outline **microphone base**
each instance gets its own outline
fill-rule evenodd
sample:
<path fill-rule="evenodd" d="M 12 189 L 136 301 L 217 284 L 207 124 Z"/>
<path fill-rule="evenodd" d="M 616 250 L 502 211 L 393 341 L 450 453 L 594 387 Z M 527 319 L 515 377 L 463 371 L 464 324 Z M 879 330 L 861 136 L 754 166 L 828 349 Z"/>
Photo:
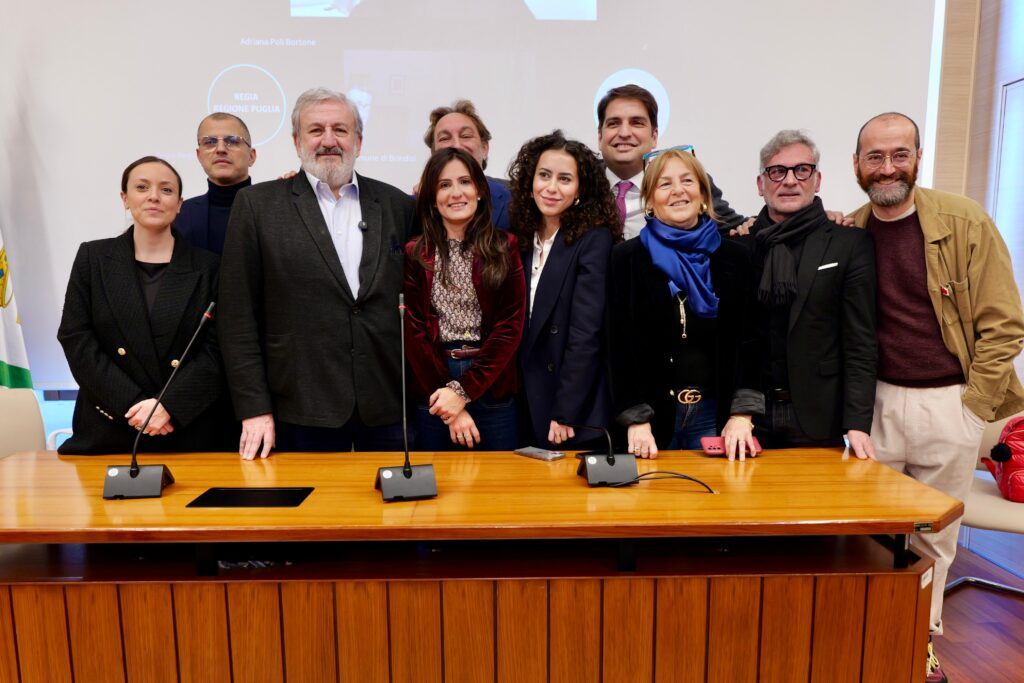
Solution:
<path fill-rule="evenodd" d="M 164 464 L 141 465 L 136 476 L 130 476 L 130 465 L 112 465 L 107 467 L 104 484 L 103 499 L 116 499 L 156 498 L 161 497 L 163 489 L 175 481 L 170 471 Z"/>
<path fill-rule="evenodd" d="M 433 465 L 415 465 L 411 467 L 412 477 L 406 477 L 403 466 L 379 468 L 375 480 L 375 488 L 381 491 L 383 501 L 387 502 L 433 498 L 437 496 L 436 478 Z"/>
<path fill-rule="evenodd" d="M 627 482 L 636 483 L 634 480 L 639 476 L 635 456 L 631 454 L 615 454 L 615 465 L 608 464 L 607 451 L 588 451 L 580 454 L 580 463 L 576 474 L 587 480 L 588 485 L 592 487 L 619 484 L 623 484 Z"/>

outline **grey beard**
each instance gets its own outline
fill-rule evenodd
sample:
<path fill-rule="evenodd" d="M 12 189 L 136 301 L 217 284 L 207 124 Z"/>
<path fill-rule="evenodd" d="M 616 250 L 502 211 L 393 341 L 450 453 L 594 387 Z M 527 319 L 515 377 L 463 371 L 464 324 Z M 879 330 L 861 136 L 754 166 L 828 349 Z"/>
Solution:
<path fill-rule="evenodd" d="M 332 187 L 339 187 L 344 184 L 346 178 L 350 179 L 354 165 L 354 159 L 349 155 L 344 155 L 340 164 L 319 161 L 315 155 L 303 153 L 301 157 L 301 166 L 303 170 Z"/>
<path fill-rule="evenodd" d="M 884 207 L 889 207 L 896 206 L 905 201 L 912 189 L 912 185 L 904 180 L 902 180 L 897 183 L 887 187 L 883 187 L 876 183 L 872 183 L 868 189 L 868 195 L 873 204 Z"/>

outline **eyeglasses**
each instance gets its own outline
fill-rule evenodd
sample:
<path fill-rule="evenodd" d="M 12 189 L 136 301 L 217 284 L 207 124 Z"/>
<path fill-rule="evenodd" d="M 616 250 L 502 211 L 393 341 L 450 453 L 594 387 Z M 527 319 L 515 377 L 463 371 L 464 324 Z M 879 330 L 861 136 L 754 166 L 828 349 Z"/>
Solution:
<path fill-rule="evenodd" d="M 792 171 L 794 176 L 797 181 L 806 181 L 813 174 L 816 169 L 816 164 L 799 164 L 794 166 L 789 167 L 782 165 L 776 165 L 765 167 L 762 171 L 770 180 L 777 183 L 785 180 L 789 172 Z"/>
<path fill-rule="evenodd" d="M 225 146 L 229 150 L 236 150 L 243 144 L 247 146 L 251 146 L 250 142 L 239 136 L 233 135 L 227 135 L 222 137 L 212 136 L 205 136 L 199 139 L 199 146 L 205 150 L 210 151 L 216 149 L 222 140 Z"/>
<path fill-rule="evenodd" d="M 679 145 L 673 147 L 655 150 L 650 151 L 642 156 L 643 162 L 647 163 L 659 155 L 666 152 L 673 151 L 690 152 L 695 158 L 695 149 L 693 145 Z"/>
<path fill-rule="evenodd" d="M 865 167 L 870 170 L 874 170 L 880 168 L 884 163 L 886 159 L 890 160 L 893 166 L 898 167 L 909 166 L 915 158 L 915 153 L 908 150 L 901 150 L 889 155 L 885 155 L 879 152 L 873 152 L 860 156 L 860 160 Z"/>

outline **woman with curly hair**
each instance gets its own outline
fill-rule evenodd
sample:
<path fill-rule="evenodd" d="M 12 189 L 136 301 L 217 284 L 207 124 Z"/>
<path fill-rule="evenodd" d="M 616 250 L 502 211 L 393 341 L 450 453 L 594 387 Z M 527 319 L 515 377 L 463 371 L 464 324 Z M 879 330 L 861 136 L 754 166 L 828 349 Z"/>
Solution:
<path fill-rule="evenodd" d="M 430 157 L 421 176 L 416 212 L 423 234 L 406 244 L 405 277 L 407 357 L 420 401 L 416 416 L 418 449 L 432 451 L 471 448 L 480 443 L 489 450 L 510 450 L 516 447 L 518 427 L 515 401 L 517 375 L 514 357 L 522 335 L 525 298 L 521 261 L 514 236 L 497 230 L 492 225 L 489 187 L 481 167 L 469 153 L 457 148 L 442 148 Z"/>
<path fill-rule="evenodd" d="M 522 249 L 528 304 L 527 323 L 519 355 L 524 385 L 524 405 L 529 416 L 527 440 L 534 445 L 548 447 L 579 442 L 574 429 L 564 423 L 606 426 L 612 406 L 606 373 L 607 349 L 605 326 L 608 270 L 612 244 L 618 237 L 618 216 L 602 162 L 585 144 L 567 138 L 558 130 L 525 143 L 510 168 L 512 199 L 510 207 L 511 222 Z"/>

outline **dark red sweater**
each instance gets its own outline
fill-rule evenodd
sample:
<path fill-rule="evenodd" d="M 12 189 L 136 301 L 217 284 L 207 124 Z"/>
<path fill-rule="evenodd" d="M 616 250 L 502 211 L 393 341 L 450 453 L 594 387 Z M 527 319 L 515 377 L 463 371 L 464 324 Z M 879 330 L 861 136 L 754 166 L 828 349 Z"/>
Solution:
<path fill-rule="evenodd" d="M 936 387 L 964 383 L 964 378 L 959 360 L 944 345 L 939 326 L 927 289 L 927 278 L 923 235 L 917 211 L 908 216 L 893 222 L 880 221 L 872 212 L 865 227 L 874 235 L 878 282 L 877 298 L 878 379 L 893 384 L 911 387 Z"/>

